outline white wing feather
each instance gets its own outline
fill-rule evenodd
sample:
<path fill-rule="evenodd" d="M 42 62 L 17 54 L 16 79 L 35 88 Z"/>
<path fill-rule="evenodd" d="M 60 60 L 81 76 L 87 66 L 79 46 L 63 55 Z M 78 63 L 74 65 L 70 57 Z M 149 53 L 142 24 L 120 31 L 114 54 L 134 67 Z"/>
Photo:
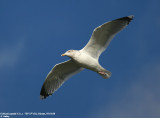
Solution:
<path fill-rule="evenodd" d="M 69 61 L 66 61 L 62 63 L 56 64 L 48 74 L 44 83 L 41 89 L 40 95 L 41 99 L 43 99 L 50 95 L 52 95 L 66 80 L 73 75 L 83 70 L 83 68 L 79 66 L 72 60 L 67 60 Z"/>
<path fill-rule="evenodd" d="M 93 57 L 97 59 L 98 59 L 101 53 L 106 49 L 110 42 L 116 34 L 126 27 L 133 18 L 133 16 L 127 16 L 129 17 L 125 17 L 114 20 L 113 21 L 107 22 L 100 26 L 94 29 L 93 33 L 89 41 L 86 46 L 81 50 L 84 51 L 91 55 Z"/>

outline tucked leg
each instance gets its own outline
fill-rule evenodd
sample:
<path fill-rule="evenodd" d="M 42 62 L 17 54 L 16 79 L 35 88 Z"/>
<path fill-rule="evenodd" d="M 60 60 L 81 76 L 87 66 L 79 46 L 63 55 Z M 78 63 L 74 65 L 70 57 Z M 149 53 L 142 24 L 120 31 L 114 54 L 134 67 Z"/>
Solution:
<path fill-rule="evenodd" d="M 97 72 L 102 75 L 106 75 L 106 73 L 102 71 Z"/>
<path fill-rule="evenodd" d="M 104 79 L 108 79 L 111 75 L 111 72 L 110 72 L 106 70 L 107 71 L 99 71 L 98 74 L 102 76 Z"/>

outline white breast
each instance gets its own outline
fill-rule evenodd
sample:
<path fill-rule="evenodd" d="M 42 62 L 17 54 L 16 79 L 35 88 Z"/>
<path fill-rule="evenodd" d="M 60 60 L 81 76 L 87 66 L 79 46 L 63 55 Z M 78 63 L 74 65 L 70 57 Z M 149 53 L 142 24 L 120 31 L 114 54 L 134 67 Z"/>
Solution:
<path fill-rule="evenodd" d="M 97 71 L 98 67 L 99 69 L 99 64 L 97 59 L 96 59 L 84 52 L 79 52 L 79 54 L 73 58 L 78 64 L 84 68 L 91 69 L 89 70 Z"/>

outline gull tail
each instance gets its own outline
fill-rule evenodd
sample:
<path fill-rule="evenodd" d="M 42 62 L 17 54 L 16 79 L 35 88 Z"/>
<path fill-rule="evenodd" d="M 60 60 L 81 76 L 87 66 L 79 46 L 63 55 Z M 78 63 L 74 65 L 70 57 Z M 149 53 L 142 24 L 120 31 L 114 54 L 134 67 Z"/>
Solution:
<path fill-rule="evenodd" d="M 105 69 L 105 70 L 102 71 L 98 73 L 98 74 L 104 78 L 105 79 L 107 79 L 111 77 L 112 73 L 109 71 Z"/>

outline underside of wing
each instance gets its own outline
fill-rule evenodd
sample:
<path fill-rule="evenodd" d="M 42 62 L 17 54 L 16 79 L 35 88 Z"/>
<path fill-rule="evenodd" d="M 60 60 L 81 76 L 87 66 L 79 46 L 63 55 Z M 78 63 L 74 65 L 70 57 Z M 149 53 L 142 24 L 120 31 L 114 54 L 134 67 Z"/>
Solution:
<path fill-rule="evenodd" d="M 83 68 L 82 68 L 76 64 L 73 60 L 69 60 L 62 63 L 58 64 L 56 64 L 48 74 L 44 83 L 41 89 L 41 92 L 40 93 L 41 99 L 44 99 L 50 95 L 52 95 L 66 80 L 73 75 L 83 70 Z"/>
<path fill-rule="evenodd" d="M 107 22 L 100 26 L 96 28 L 95 28 L 92 34 L 91 38 L 87 44 L 82 50 L 83 51 L 87 52 L 89 54 L 93 57 L 95 58 L 99 58 L 100 54 L 105 50 L 114 36 L 119 32 L 126 27 L 133 18 L 133 16 L 129 16 L 121 18 L 108 22 Z"/>

